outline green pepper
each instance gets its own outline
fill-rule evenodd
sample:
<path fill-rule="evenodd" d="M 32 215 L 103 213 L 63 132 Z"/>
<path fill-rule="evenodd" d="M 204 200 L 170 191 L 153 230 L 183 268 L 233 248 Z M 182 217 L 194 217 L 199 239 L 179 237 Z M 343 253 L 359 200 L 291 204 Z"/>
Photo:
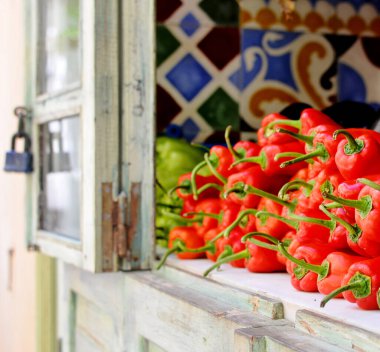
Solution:
<path fill-rule="evenodd" d="M 156 192 L 156 242 L 161 246 L 167 247 L 167 238 L 168 234 L 173 227 L 185 225 L 184 223 L 165 215 L 168 211 L 175 214 L 180 214 L 182 207 L 182 200 L 177 197 L 175 193 L 170 198 L 166 192 L 177 185 L 178 179 L 181 175 L 190 172 L 194 166 L 204 159 L 204 151 L 191 145 L 184 140 L 169 138 L 171 137 L 158 137 L 156 141 L 156 177 L 157 181 Z"/>
<path fill-rule="evenodd" d="M 167 137 L 158 137 L 156 141 L 156 176 L 158 180 L 165 189 L 169 189 L 176 186 L 179 176 L 192 170 L 195 165 L 204 160 L 204 151 L 197 147 L 194 147 L 184 140 Z"/>

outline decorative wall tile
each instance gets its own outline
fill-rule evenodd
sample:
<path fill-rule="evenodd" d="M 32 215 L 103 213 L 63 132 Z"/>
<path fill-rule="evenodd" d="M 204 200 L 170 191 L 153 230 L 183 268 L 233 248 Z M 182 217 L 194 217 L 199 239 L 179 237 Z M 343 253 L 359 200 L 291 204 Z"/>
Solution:
<path fill-rule="evenodd" d="M 281 30 L 320 33 L 331 33 L 380 36 L 380 0 L 374 0 L 299 0 L 296 4 L 296 9 L 291 19 L 287 20 L 284 19 L 282 8 L 278 0 L 240 0 L 241 12 L 240 17 L 242 26 L 249 28 Z"/>
<path fill-rule="evenodd" d="M 226 26 L 238 26 L 240 12 L 238 3 L 234 0 L 157 0 L 156 6 L 157 8 L 156 18 L 158 23 L 169 25 L 178 25 L 185 22 L 190 13 L 191 13 L 202 26 L 213 26 L 217 25 Z"/>
<path fill-rule="evenodd" d="M 157 126 L 162 129 L 169 124 L 174 125 L 182 129 L 182 133 L 185 138 L 197 141 L 204 141 L 216 131 L 223 131 L 230 123 L 237 132 L 240 126 L 239 109 L 240 91 L 237 77 L 234 82 L 230 77 L 240 68 L 240 34 L 238 28 L 228 27 L 213 27 L 199 26 L 189 35 L 188 26 L 185 31 L 182 25 L 158 25 L 165 28 L 160 30 L 166 35 L 157 37 L 157 53 L 171 51 L 169 55 L 159 55 L 165 59 L 158 60 L 157 75 Z M 170 47 L 170 50 L 160 49 L 160 38 L 164 38 L 164 47 Z M 179 43 L 178 47 L 172 43 Z M 165 44 L 170 41 L 171 45 Z"/>
<path fill-rule="evenodd" d="M 278 0 L 239 0 L 240 11 L 236 0 L 157 0 L 157 130 L 199 142 L 223 142 L 224 128 L 231 123 L 233 127 L 232 139 L 242 138 L 253 139 L 262 117 L 271 112 L 280 111 L 290 103 L 301 101 L 321 109 L 337 101 L 350 100 L 369 103 L 376 108 L 380 107 L 380 37 L 380 18 L 380 0 L 299 0 L 292 21 L 284 21 L 282 9 Z"/>
<path fill-rule="evenodd" d="M 380 106 L 380 51 L 377 49 L 380 48 L 380 38 L 359 38 L 351 48 L 338 60 L 338 97 L 339 101 L 350 100 L 360 102 L 366 102 L 378 109 Z"/>
<path fill-rule="evenodd" d="M 262 117 L 274 111 L 280 111 L 290 103 L 301 101 L 317 108 L 321 109 L 336 101 L 337 89 L 336 81 L 337 59 L 349 49 L 355 41 L 355 37 L 344 37 L 340 40 L 340 36 L 328 35 L 307 34 L 291 32 L 281 32 L 244 29 L 242 35 L 242 64 L 241 68 L 243 96 L 240 101 L 240 114 L 250 127 L 258 129 Z"/>

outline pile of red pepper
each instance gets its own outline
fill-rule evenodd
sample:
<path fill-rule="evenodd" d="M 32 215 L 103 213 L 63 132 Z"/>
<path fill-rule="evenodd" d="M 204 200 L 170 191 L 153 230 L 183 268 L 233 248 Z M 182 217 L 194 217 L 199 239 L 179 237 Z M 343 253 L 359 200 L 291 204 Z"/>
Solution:
<path fill-rule="evenodd" d="M 300 291 L 319 292 L 325 295 L 320 306 L 324 306 L 333 297 L 342 297 L 364 309 L 380 309 L 380 197 L 380 164 L 377 159 L 380 155 L 380 134 L 371 130 L 356 128 L 344 129 L 327 116 L 317 110 L 308 108 L 301 113 L 299 120 L 291 120 L 279 114 L 271 114 L 265 117 L 258 132 L 258 142 L 240 141 L 232 146 L 229 137 L 230 129 L 225 130 L 226 146 L 215 145 L 204 155 L 204 159 L 191 172 L 181 176 L 176 187 L 170 191 L 170 195 L 179 197 L 184 203 L 180 215 L 167 212 L 168 217 L 179 218 L 188 225 L 176 227 L 169 232 L 169 248 L 159 264 L 159 269 L 170 254 L 175 253 L 180 259 L 192 259 L 206 257 L 215 262 L 204 275 L 226 263 L 252 272 L 263 273 L 288 271 L 292 286 Z M 205 177 L 205 169 L 209 169 L 209 175 Z"/>

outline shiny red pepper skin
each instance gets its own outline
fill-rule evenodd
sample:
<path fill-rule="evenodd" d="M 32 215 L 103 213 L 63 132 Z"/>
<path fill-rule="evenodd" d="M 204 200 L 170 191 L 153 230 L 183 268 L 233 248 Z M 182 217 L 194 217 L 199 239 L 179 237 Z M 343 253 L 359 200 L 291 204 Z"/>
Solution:
<path fill-rule="evenodd" d="M 284 271 L 285 269 L 285 265 L 277 260 L 277 252 L 272 250 L 261 247 L 247 241 L 247 249 L 249 253 L 249 257 L 246 259 L 245 266 L 248 271 L 258 273 L 266 273 Z M 263 239 L 262 242 L 267 242 L 267 240 Z"/>
<path fill-rule="evenodd" d="M 222 218 L 220 224 L 221 229 L 224 229 L 231 225 L 238 215 L 241 210 L 241 206 L 227 199 L 228 200 L 221 200 L 221 208 Z"/>
<path fill-rule="evenodd" d="M 180 226 L 181 227 L 176 227 L 171 230 L 169 234 L 169 238 L 168 247 L 170 250 L 173 246 L 176 240 L 181 240 L 184 244 L 186 248 L 195 249 L 204 246 L 204 240 L 198 236 L 197 232 L 194 227 Z M 176 254 L 178 258 L 183 259 L 194 259 L 204 257 L 204 252 L 200 253 L 181 252 Z"/>
<path fill-rule="evenodd" d="M 221 200 L 217 198 L 210 198 L 199 201 L 195 208 L 195 213 L 202 213 L 219 214 L 221 210 Z M 208 216 L 204 216 L 201 224 L 195 222 L 193 225 L 197 232 L 199 236 L 203 238 L 206 232 L 211 229 L 218 227 L 219 224 L 218 219 L 213 218 Z"/>
<path fill-rule="evenodd" d="M 329 125 L 336 129 L 342 128 L 342 127 L 329 117 L 320 111 L 312 108 L 308 108 L 304 110 L 303 110 L 301 114 L 299 119 L 301 126 L 300 132 L 299 133 L 306 135 L 308 135 L 310 130 L 311 129 L 317 126 L 322 125 Z"/>
<path fill-rule="evenodd" d="M 266 233 L 278 239 L 282 239 L 284 235 L 292 229 L 291 227 L 282 221 L 272 217 L 257 217 L 256 220 L 256 228 L 258 232 Z M 277 215 L 281 215 L 283 208 L 283 206 L 269 199 L 262 198 L 257 208 L 260 211 L 265 211 Z"/>
<path fill-rule="evenodd" d="M 258 136 L 258 144 L 262 147 L 267 145 L 288 143 L 293 141 L 292 137 L 277 132 L 271 131 L 269 134 L 265 132 L 265 127 L 270 123 L 276 120 L 289 120 L 285 117 L 277 113 L 273 113 L 264 117 L 261 123 L 261 127 L 259 129 L 257 134 Z M 280 125 L 276 128 L 281 127 L 288 130 L 293 132 L 297 132 L 297 129 L 295 128 L 283 125 Z"/>
<path fill-rule="evenodd" d="M 354 137 L 346 130 L 339 130 L 334 133 L 340 132 L 349 139 L 348 140 L 344 139 L 339 142 L 335 157 L 335 162 L 339 171 L 346 180 L 355 179 L 367 175 L 380 173 L 380 163 L 374 161 L 380 156 L 380 146 L 379 142 L 369 134 L 365 132 L 358 136 Z"/>
<path fill-rule="evenodd" d="M 250 141 L 239 141 L 234 145 L 233 149 L 237 152 L 241 159 L 242 158 L 246 158 L 255 156 L 259 155 L 260 151 L 261 151 L 261 147 L 255 143 Z M 242 163 L 237 165 L 233 167 L 233 171 L 235 172 L 239 172 L 249 168 L 252 167 L 252 164 L 248 162 L 244 162 Z M 238 160 L 234 158 L 234 162 Z"/>
<path fill-rule="evenodd" d="M 228 177 L 226 188 L 227 190 L 233 188 L 238 184 L 242 184 L 242 183 L 256 187 L 265 190 L 272 187 L 270 183 L 271 179 L 268 179 L 268 176 L 262 172 L 259 166 L 253 166 L 250 168 L 245 170 L 238 173 L 233 174 Z M 260 200 L 259 196 L 253 194 L 249 194 L 241 198 L 238 193 L 230 193 L 227 199 L 239 205 L 243 206 L 247 208 L 255 208 Z"/>
<path fill-rule="evenodd" d="M 288 245 L 287 250 L 292 256 L 295 250 L 297 248 L 293 246 L 291 250 L 289 249 L 291 246 L 291 245 L 296 238 L 296 233 L 294 230 L 290 230 L 290 231 L 286 233 L 284 237 L 282 238 L 282 242 L 284 243 L 287 241 L 289 241 L 289 247 Z M 278 251 L 277 253 L 276 251 L 277 259 L 280 263 L 281 263 L 286 266 L 288 259 L 285 257 L 284 257 L 282 253 Z"/>
<path fill-rule="evenodd" d="M 372 201 L 372 208 L 366 216 L 364 217 L 358 209 L 355 210 L 355 219 L 357 224 L 363 231 L 363 237 L 365 233 L 365 238 L 372 241 L 378 242 L 380 247 L 380 238 L 379 234 L 380 224 L 380 191 L 376 190 L 369 186 L 365 186 L 359 193 L 359 199 L 362 199 L 364 197 L 370 197 Z M 380 183 L 380 180 L 377 180 L 377 183 Z"/>
<path fill-rule="evenodd" d="M 348 239 L 348 232 L 341 224 L 337 223 L 335 228 L 330 234 L 328 241 L 329 244 L 333 247 L 340 250 L 345 250 L 349 248 Z M 347 213 L 345 209 L 343 208 L 335 208 L 337 209 L 332 209 L 331 212 L 332 213 L 342 219 L 350 223 L 353 223 L 354 221 L 352 214 Z"/>
<path fill-rule="evenodd" d="M 184 187 L 176 189 L 176 193 L 180 199 L 186 200 L 193 199 L 193 195 L 191 187 L 191 172 L 179 176 L 178 183 L 177 182 L 178 187 Z M 208 176 L 196 175 L 195 181 L 198 189 L 204 185 L 209 183 L 213 183 L 220 184 L 220 181 L 216 177 L 212 176 Z M 214 198 L 219 197 L 220 192 L 214 188 L 210 188 L 199 194 L 198 199 L 210 198 Z"/>
<path fill-rule="evenodd" d="M 370 286 L 371 288 L 368 296 L 361 298 L 356 298 L 352 290 L 345 291 L 342 296 L 348 301 L 352 303 L 356 303 L 361 309 L 369 310 L 380 309 L 377 300 L 377 292 L 380 287 L 380 257 L 377 258 L 371 259 L 355 263 L 351 265 L 347 273 L 343 278 L 341 286 L 347 285 L 352 278 L 358 273 L 369 277 L 371 283 Z"/>
<path fill-rule="evenodd" d="M 313 189 L 310 195 L 309 200 L 309 204 L 311 208 L 318 208 L 319 206 L 324 200 L 322 196 L 321 186 L 327 181 L 329 181 L 333 187 L 335 192 L 339 186 L 344 180 L 342 176 L 336 168 L 331 168 L 330 170 L 324 169 L 313 179 L 314 183 Z"/>
<path fill-rule="evenodd" d="M 279 144 L 274 144 L 268 145 L 262 148 L 260 155 L 266 160 L 261 166 L 264 173 L 270 176 L 277 175 L 287 175 L 292 176 L 301 169 L 305 168 L 308 165 L 304 162 L 297 163 L 284 168 L 279 167 L 285 161 L 292 159 L 291 157 L 285 157 L 275 161 L 275 156 L 280 153 L 289 152 L 303 153 L 304 147 L 301 143 L 292 141 L 294 142 Z"/>
<path fill-rule="evenodd" d="M 224 177 L 227 177 L 233 173 L 234 171 L 230 169 L 230 167 L 233 161 L 233 157 L 228 148 L 224 147 L 225 146 L 216 145 L 211 148 L 209 154 L 209 158 L 212 164 L 218 173 Z"/>
<path fill-rule="evenodd" d="M 324 278 L 318 280 L 317 283 L 318 291 L 325 295 L 329 294 L 341 286 L 343 278 L 347 273 L 351 265 L 357 262 L 365 260 L 365 257 L 351 255 L 343 252 L 331 252 L 326 258 L 321 265 L 328 263 L 329 268 L 328 272 Z M 341 294 L 335 297 L 343 297 L 343 295 Z"/>
<path fill-rule="evenodd" d="M 301 260 L 303 259 L 305 262 L 316 265 L 320 265 L 324 260 L 328 254 L 332 253 L 335 249 L 325 244 L 321 243 L 310 243 L 299 246 L 294 253 L 294 257 Z M 302 269 L 296 264 L 292 262 L 288 262 L 290 273 L 291 271 L 291 283 L 293 287 L 300 291 L 313 292 L 318 292 L 317 281 L 318 276 L 316 273 L 306 270 Z"/>

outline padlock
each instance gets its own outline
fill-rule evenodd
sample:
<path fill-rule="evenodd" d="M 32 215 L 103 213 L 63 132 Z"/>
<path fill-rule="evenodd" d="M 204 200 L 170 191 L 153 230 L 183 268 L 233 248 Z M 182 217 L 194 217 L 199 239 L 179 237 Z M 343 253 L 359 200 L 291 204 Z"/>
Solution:
<path fill-rule="evenodd" d="M 31 152 L 30 153 L 31 147 L 31 140 L 28 134 L 23 132 L 21 133 L 16 133 L 12 138 L 11 150 L 6 153 L 5 164 L 4 171 L 9 172 L 16 172 L 29 173 L 33 171 L 33 156 Z M 25 139 L 25 143 L 24 152 L 16 152 L 15 147 L 17 138 Z"/>

